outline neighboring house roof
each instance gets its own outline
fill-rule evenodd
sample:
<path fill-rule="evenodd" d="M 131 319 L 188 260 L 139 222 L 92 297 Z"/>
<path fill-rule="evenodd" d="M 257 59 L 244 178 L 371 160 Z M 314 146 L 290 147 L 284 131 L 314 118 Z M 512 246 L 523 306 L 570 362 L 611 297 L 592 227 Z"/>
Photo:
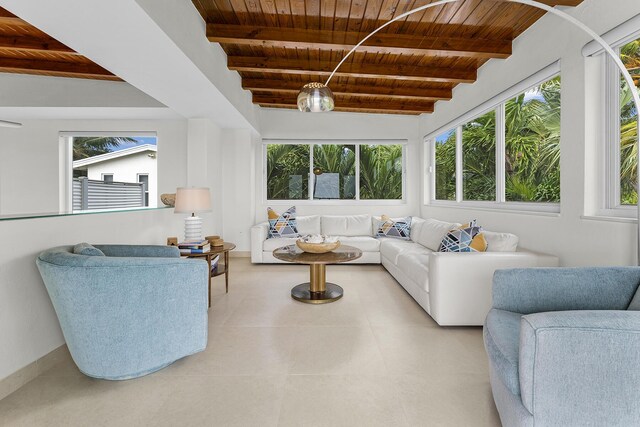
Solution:
<path fill-rule="evenodd" d="M 73 169 L 81 168 L 106 161 L 112 160 L 148 151 L 156 153 L 157 151 L 157 146 L 149 144 L 142 145 L 120 150 L 111 152 L 79 160 L 73 161 Z"/>

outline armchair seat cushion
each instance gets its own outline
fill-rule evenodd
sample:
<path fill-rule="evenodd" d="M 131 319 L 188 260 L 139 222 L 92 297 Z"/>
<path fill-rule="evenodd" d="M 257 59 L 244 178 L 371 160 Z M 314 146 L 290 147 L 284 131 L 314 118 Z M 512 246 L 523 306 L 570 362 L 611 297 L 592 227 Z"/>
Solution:
<path fill-rule="evenodd" d="M 520 396 L 519 369 L 519 350 L 521 314 L 497 309 L 492 309 L 488 314 L 484 329 L 484 338 L 485 344 L 493 370 L 497 376 L 501 379 L 503 384 L 516 396 Z"/>

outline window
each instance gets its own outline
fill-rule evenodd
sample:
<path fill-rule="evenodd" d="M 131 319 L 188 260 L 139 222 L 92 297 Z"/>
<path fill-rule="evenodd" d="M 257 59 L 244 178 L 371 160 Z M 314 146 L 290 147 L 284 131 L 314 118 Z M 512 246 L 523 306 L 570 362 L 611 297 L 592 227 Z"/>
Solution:
<path fill-rule="evenodd" d="M 444 133 L 436 137 L 434 142 L 435 146 L 435 200 L 443 200 L 456 201 L 456 139 L 457 133 L 455 129 Z"/>
<path fill-rule="evenodd" d="M 403 144 L 380 144 L 358 143 L 331 144 L 319 143 L 298 144 L 266 143 L 266 194 L 268 200 L 402 200 L 404 175 Z"/>
<path fill-rule="evenodd" d="M 614 128 L 618 138 L 613 138 L 619 140 L 619 180 L 620 184 L 619 201 L 620 205 L 636 205 L 638 200 L 637 183 L 637 152 L 638 142 L 637 127 L 638 113 L 633 102 L 631 90 L 622 76 L 619 72 L 619 102 L 616 104 L 620 106 L 617 126 Z M 620 56 L 623 62 L 634 78 L 636 89 L 640 88 L 640 38 L 620 46 Z"/>
<path fill-rule="evenodd" d="M 457 127 L 437 135 L 428 141 L 432 150 L 431 184 L 433 201 L 476 202 L 490 202 L 497 205 L 518 202 L 517 207 L 526 208 L 521 202 L 529 202 L 532 208 L 547 209 L 540 204 L 560 202 L 560 128 L 561 80 L 558 76 L 537 84 L 527 90 L 511 90 L 512 99 L 507 95 L 487 103 L 498 106 L 489 110 L 482 106 L 477 109 L 479 113 L 470 113 L 471 119 L 464 119 Z M 534 76 L 526 81 L 535 80 Z"/>
<path fill-rule="evenodd" d="M 559 76 L 516 96 L 505 103 L 505 180 L 506 202 L 549 202 L 556 203 L 560 201 L 560 155 L 561 81 Z"/>
<path fill-rule="evenodd" d="M 496 111 L 491 111 L 479 117 L 464 124 L 462 128 L 463 172 L 463 200 L 492 201 L 496 199 L 495 153 L 496 143 Z"/>
<path fill-rule="evenodd" d="M 63 134 L 66 150 L 68 150 L 67 171 L 64 180 L 66 205 L 62 210 L 70 212 L 80 212 L 94 210 L 106 210 L 151 207 L 157 207 L 157 137 L 148 135 L 90 133 L 83 134 Z"/>

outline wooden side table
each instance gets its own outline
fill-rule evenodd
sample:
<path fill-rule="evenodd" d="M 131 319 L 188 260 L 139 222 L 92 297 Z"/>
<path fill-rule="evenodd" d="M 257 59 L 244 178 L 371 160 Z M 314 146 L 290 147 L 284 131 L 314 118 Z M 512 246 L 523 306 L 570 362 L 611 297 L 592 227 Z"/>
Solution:
<path fill-rule="evenodd" d="M 209 307 L 211 307 L 211 285 L 212 277 L 216 277 L 225 274 L 225 283 L 226 293 L 228 293 L 229 285 L 229 268 L 230 270 L 229 253 L 232 250 L 237 246 L 233 243 L 225 242 L 223 246 L 215 247 L 213 245 L 209 251 L 201 254 L 183 254 L 182 256 L 189 258 L 206 258 L 209 267 L 208 286 L 208 295 Z M 212 272 L 211 267 L 212 260 L 217 255 L 221 255 L 221 259 L 218 262 L 217 268 L 215 272 Z"/>

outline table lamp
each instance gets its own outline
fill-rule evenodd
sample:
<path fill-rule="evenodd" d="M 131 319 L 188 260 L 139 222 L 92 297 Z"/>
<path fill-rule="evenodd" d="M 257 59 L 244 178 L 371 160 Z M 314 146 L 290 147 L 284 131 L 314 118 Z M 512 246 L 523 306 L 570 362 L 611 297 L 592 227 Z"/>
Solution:
<path fill-rule="evenodd" d="M 202 234 L 202 218 L 196 216 L 196 213 L 211 211 L 211 198 L 209 188 L 203 187 L 182 187 L 177 189 L 175 203 L 175 213 L 191 213 L 191 216 L 185 218 L 185 241 L 198 241 L 203 239 Z"/>

